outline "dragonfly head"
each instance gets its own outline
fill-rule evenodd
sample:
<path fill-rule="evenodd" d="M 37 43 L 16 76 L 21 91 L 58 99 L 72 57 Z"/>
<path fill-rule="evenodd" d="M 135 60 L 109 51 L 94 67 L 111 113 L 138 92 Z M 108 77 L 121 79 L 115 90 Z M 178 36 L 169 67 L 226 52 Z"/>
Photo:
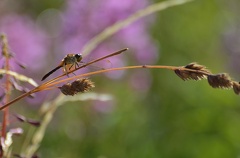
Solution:
<path fill-rule="evenodd" d="M 76 57 L 78 63 L 79 62 L 82 60 L 82 55 L 80 54 L 75 54 L 75 59 Z"/>

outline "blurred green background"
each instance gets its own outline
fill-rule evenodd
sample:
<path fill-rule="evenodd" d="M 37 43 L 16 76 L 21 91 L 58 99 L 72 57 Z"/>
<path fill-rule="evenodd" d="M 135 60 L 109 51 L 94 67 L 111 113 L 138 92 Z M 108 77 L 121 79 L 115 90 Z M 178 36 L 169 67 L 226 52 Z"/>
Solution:
<path fill-rule="evenodd" d="M 147 71 L 153 80 L 150 89 L 145 93 L 136 90 L 129 86 L 129 80 L 132 69 L 122 79 L 114 80 L 99 76 L 92 78 L 97 87 L 92 91 L 99 93 L 106 93 L 114 96 L 114 101 L 100 104 L 114 104 L 113 109 L 109 112 L 99 112 L 94 110 L 93 101 L 68 103 L 58 109 L 46 132 L 45 136 L 38 152 L 40 157 L 58 158 L 63 157 L 75 158 L 79 157 L 90 158 L 120 158 L 124 157 L 131 158 L 194 158 L 236 158 L 240 156 L 240 137 L 239 133 L 240 129 L 240 100 L 239 96 L 235 95 L 232 90 L 226 90 L 214 89 L 209 86 L 206 80 L 200 81 L 183 81 L 172 72 L 165 70 L 139 70 L 141 71 Z M 156 44 L 159 48 L 159 59 L 156 64 L 163 65 L 172 65 L 181 66 L 195 61 L 208 67 L 214 73 L 227 72 L 237 80 L 239 80 L 240 76 L 237 72 L 238 67 L 233 68 L 231 65 L 230 55 L 224 45 L 226 32 L 230 29 L 237 25 L 237 17 L 239 12 L 236 8 L 240 9 L 240 4 L 238 0 L 232 0 L 228 1 L 220 0 L 195 0 L 195 1 L 171 8 L 155 14 L 155 21 L 149 31 Z M 34 2 L 26 1 L 30 7 L 26 11 L 34 15 L 49 7 L 57 8 L 64 4 L 59 1 L 50 1 L 44 0 L 40 2 Z M 24 137 L 15 139 L 17 145 L 14 146 L 14 151 L 19 152 L 19 147 Z M 37 107 L 33 110 L 26 109 L 30 115 L 36 115 Z M 16 112 L 21 107 L 14 107 Z M 150 3 L 155 3 L 160 1 L 155 0 Z"/>

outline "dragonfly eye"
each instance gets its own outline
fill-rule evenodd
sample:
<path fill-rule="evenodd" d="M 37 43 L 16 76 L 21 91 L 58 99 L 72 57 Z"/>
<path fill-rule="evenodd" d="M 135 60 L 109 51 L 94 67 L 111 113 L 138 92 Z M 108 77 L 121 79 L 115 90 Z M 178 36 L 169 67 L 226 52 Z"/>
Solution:
<path fill-rule="evenodd" d="M 75 56 L 77 60 L 77 62 L 80 62 L 82 59 L 82 55 L 80 54 L 75 54 Z"/>

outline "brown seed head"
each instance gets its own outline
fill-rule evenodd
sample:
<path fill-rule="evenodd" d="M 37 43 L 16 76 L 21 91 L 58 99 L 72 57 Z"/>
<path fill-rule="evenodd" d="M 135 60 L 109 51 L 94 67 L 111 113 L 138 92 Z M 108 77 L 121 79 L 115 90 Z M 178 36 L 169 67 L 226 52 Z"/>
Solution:
<path fill-rule="evenodd" d="M 84 79 L 78 79 L 75 81 L 71 83 L 68 83 L 59 88 L 64 95 L 72 95 L 72 96 L 80 92 L 83 93 L 88 91 L 92 89 L 91 88 L 95 87 L 93 82 L 90 80 L 86 78 L 82 78 Z"/>
<path fill-rule="evenodd" d="M 233 84 L 233 89 L 235 93 L 235 94 L 239 95 L 240 93 L 240 82 L 238 82 L 234 81 Z"/>
<path fill-rule="evenodd" d="M 71 83 L 68 83 L 62 86 L 63 87 L 58 87 L 63 94 L 66 95 L 72 95 L 72 97 L 75 93 L 71 88 Z"/>
<path fill-rule="evenodd" d="M 81 92 L 83 93 L 88 91 L 95 87 L 93 82 L 86 78 L 82 79 L 77 79 L 77 80 L 73 82 L 71 86 L 73 90 L 77 92 Z"/>
<path fill-rule="evenodd" d="M 185 81 L 186 80 L 199 80 L 203 79 L 207 77 L 205 73 L 212 73 L 208 70 L 207 70 L 205 66 L 197 64 L 198 63 L 191 63 L 183 67 L 185 68 L 193 70 L 197 70 L 199 72 L 196 72 L 185 70 L 180 69 L 174 70 L 177 75 L 182 79 Z"/>
<path fill-rule="evenodd" d="M 210 85 L 214 88 L 232 88 L 233 84 L 231 79 L 229 75 L 225 73 L 221 73 L 221 74 L 212 75 L 208 75 L 208 79 L 207 77 L 208 81 L 209 85 Z"/>

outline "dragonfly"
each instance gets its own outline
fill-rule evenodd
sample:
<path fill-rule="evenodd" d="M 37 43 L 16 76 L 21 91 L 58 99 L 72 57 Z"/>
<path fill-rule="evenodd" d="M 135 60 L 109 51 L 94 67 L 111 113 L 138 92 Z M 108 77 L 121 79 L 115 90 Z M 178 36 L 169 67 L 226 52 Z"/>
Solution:
<path fill-rule="evenodd" d="M 62 60 L 58 66 L 52 70 L 50 71 L 46 74 L 45 74 L 41 80 L 42 81 L 46 79 L 48 77 L 53 73 L 59 69 L 63 67 L 65 72 L 66 72 L 66 73 L 68 77 L 68 70 L 72 70 L 71 69 L 74 65 L 76 70 L 76 68 L 80 66 L 79 65 L 78 63 L 80 63 L 82 59 L 82 55 L 80 54 L 67 54 Z"/>
<path fill-rule="evenodd" d="M 80 66 L 79 67 L 79 63 L 85 63 L 83 62 L 82 61 L 83 58 L 81 54 L 69 54 L 64 57 L 58 66 L 43 76 L 42 80 L 41 81 L 45 80 L 48 77 L 53 73 L 59 69 L 63 67 L 65 72 L 66 72 L 66 73 L 68 77 L 68 70 L 72 70 L 71 69 L 74 65 L 76 70 L 78 66 L 78 69 L 85 67 L 94 63 L 110 57 L 120 54 L 125 51 L 129 49 L 127 48 L 125 48 L 120 50 L 105 56 L 99 58 L 89 62 Z"/>

